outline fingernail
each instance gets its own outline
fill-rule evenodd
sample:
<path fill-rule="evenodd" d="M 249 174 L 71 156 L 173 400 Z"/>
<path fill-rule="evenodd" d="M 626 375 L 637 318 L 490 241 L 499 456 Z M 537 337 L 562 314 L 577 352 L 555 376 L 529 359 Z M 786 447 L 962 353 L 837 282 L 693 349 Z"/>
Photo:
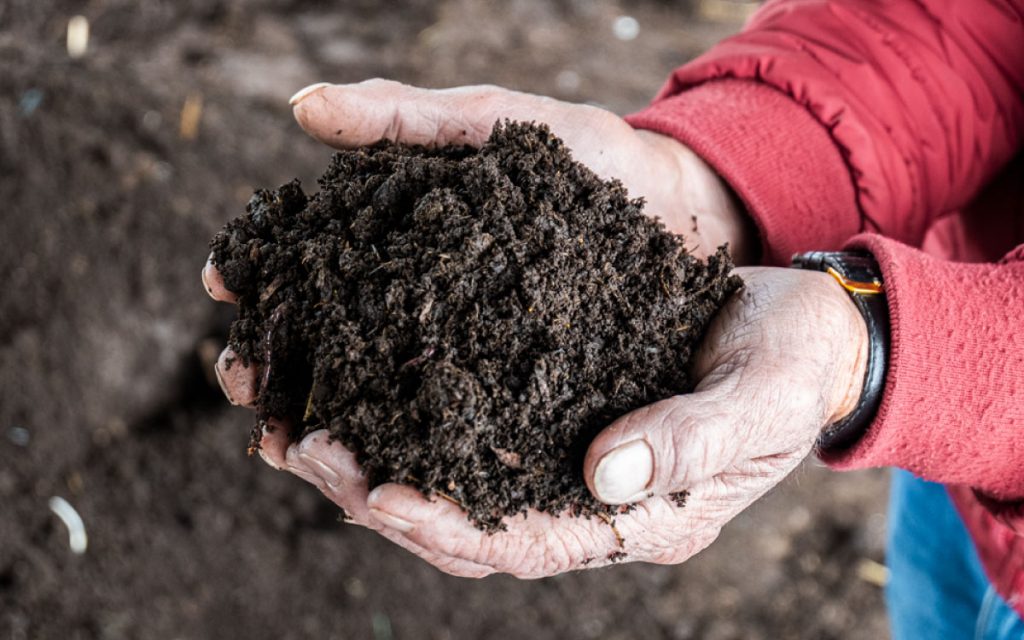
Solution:
<path fill-rule="evenodd" d="M 313 93 L 325 87 L 330 86 L 331 83 L 323 82 L 313 84 L 301 89 L 292 96 L 289 101 L 290 105 L 294 106 Z"/>
<path fill-rule="evenodd" d="M 223 378 L 220 367 L 220 361 L 214 364 L 215 375 L 217 380 L 222 391 L 230 404 L 237 406 L 238 403 L 234 400 Z"/>
<path fill-rule="evenodd" d="M 603 456 L 595 469 L 594 486 L 598 499 L 608 504 L 624 504 L 634 502 L 646 497 L 646 490 L 652 479 L 654 463 L 653 452 L 645 440 L 636 440 L 619 446 Z"/>
<path fill-rule="evenodd" d="M 211 254 L 204 266 L 201 273 L 201 277 L 204 287 L 209 295 L 213 296 L 213 291 L 209 283 L 208 278 L 208 273 L 210 268 L 212 264 L 212 254 Z"/>
<path fill-rule="evenodd" d="M 369 511 L 372 517 L 381 523 L 388 527 L 399 531 L 405 533 L 412 531 L 415 525 L 411 522 L 378 509 L 370 508 Z"/>
<path fill-rule="evenodd" d="M 309 466 L 311 471 L 322 478 L 328 486 L 334 489 L 338 488 L 341 484 L 341 478 L 338 473 L 322 461 L 302 452 L 298 457 Z"/>

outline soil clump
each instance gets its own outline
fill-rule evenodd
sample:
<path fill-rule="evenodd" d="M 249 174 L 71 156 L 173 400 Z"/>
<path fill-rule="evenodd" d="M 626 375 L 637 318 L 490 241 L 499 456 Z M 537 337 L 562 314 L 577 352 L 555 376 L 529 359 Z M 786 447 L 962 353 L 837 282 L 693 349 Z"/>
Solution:
<path fill-rule="evenodd" d="M 572 158 L 568 148 L 542 124 L 498 123 L 483 147 L 424 148 L 385 143 L 335 154 L 314 195 L 307 196 L 296 181 L 254 194 L 244 214 L 229 223 L 212 241 L 213 259 L 240 303 L 229 341 L 241 360 L 260 367 L 258 407 L 261 424 L 270 415 L 290 420 L 293 438 L 323 427 L 356 454 L 372 486 L 395 481 L 459 502 L 476 525 L 490 531 L 501 527 L 501 517 L 532 509 L 588 515 L 616 511 L 593 500 L 582 479 L 582 460 L 589 442 L 603 428 L 626 412 L 692 388 L 687 366 L 712 316 L 740 283 L 724 247 L 704 261 L 688 253 L 683 240 L 643 213 L 643 201 L 631 199 L 618 181 L 604 181 Z"/>

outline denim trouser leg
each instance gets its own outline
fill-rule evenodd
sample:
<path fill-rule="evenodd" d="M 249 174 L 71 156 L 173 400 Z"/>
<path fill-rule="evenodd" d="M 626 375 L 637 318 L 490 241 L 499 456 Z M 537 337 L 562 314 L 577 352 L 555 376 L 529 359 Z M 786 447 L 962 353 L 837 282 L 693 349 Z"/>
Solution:
<path fill-rule="evenodd" d="M 887 562 L 891 575 L 886 594 L 894 640 L 1024 640 L 1024 623 L 994 591 L 984 573 L 973 544 L 944 487 L 917 479 L 905 471 L 897 470 L 893 472 L 890 501 Z"/>

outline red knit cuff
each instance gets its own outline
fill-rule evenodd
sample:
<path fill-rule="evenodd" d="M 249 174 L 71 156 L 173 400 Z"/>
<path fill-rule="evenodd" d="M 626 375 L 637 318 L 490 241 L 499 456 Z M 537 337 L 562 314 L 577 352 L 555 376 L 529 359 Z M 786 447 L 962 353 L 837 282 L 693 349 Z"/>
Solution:
<path fill-rule="evenodd" d="M 822 458 L 832 467 L 840 470 L 882 466 L 900 466 L 930 481 L 973 487 L 998 502 L 1024 499 L 1024 445 L 1020 442 L 1024 427 L 1024 391 L 1021 383 L 1024 343 L 1020 339 L 1020 314 L 1024 308 L 1024 263 L 972 264 L 945 261 L 898 242 L 871 233 L 854 237 L 845 248 L 870 251 L 878 262 L 884 278 L 891 323 L 891 341 L 885 392 L 875 421 L 858 444 L 846 451 L 822 453 Z"/>
<path fill-rule="evenodd" d="M 672 136 L 695 152 L 727 181 L 745 204 L 761 233 L 764 261 L 769 264 L 788 265 L 793 254 L 811 250 L 834 250 L 862 227 L 851 175 L 827 129 L 804 108 L 784 94 L 764 84 L 746 80 L 722 79 L 707 82 L 656 102 L 640 112 L 625 118 L 633 126 Z"/>

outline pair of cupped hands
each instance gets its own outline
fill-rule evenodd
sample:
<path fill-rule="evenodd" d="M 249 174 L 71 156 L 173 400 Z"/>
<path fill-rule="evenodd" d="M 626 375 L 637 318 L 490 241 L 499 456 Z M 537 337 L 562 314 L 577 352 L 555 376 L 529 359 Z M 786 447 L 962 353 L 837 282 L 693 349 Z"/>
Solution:
<path fill-rule="evenodd" d="M 746 284 L 715 317 L 692 367 L 697 386 L 693 393 L 667 398 L 614 420 L 589 446 L 582 474 L 594 497 L 610 505 L 635 504 L 634 510 L 616 516 L 614 530 L 606 521 L 534 512 L 505 519 L 507 530 L 489 534 L 475 528 L 456 504 L 427 496 L 408 486 L 387 483 L 370 490 L 353 454 L 321 429 L 292 444 L 287 425 L 276 421 L 263 435 L 259 452 L 269 465 L 304 478 L 345 511 L 353 522 L 374 530 L 447 573 L 476 578 L 499 572 L 529 579 L 607 564 L 614 559 L 679 564 L 711 544 L 728 521 L 778 483 L 808 455 L 821 429 L 852 411 L 860 395 L 867 353 L 866 326 L 846 293 L 826 274 L 796 269 L 741 267 L 736 270 Z M 682 234 L 702 257 L 727 241 L 738 265 L 749 261 L 758 239 L 725 183 L 699 158 L 673 138 L 633 128 L 617 116 L 603 109 L 490 87 L 426 90 L 374 79 L 355 85 L 314 84 L 292 97 L 295 119 L 309 135 L 334 148 L 352 148 L 385 139 L 419 145 L 483 144 L 498 119 L 544 122 L 571 148 L 575 158 L 605 178 L 619 178 L 631 195 L 645 198 L 648 213 L 661 219 L 669 230 Z M 256 403 L 257 370 L 238 361 L 227 367 L 232 354 L 226 349 L 217 363 L 217 374 L 231 403 L 251 407 Z M 231 303 L 235 298 L 211 263 L 203 271 L 204 285 L 215 299 Z M 689 491 L 685 506 L 678 506 L 670 494 Z"/>

